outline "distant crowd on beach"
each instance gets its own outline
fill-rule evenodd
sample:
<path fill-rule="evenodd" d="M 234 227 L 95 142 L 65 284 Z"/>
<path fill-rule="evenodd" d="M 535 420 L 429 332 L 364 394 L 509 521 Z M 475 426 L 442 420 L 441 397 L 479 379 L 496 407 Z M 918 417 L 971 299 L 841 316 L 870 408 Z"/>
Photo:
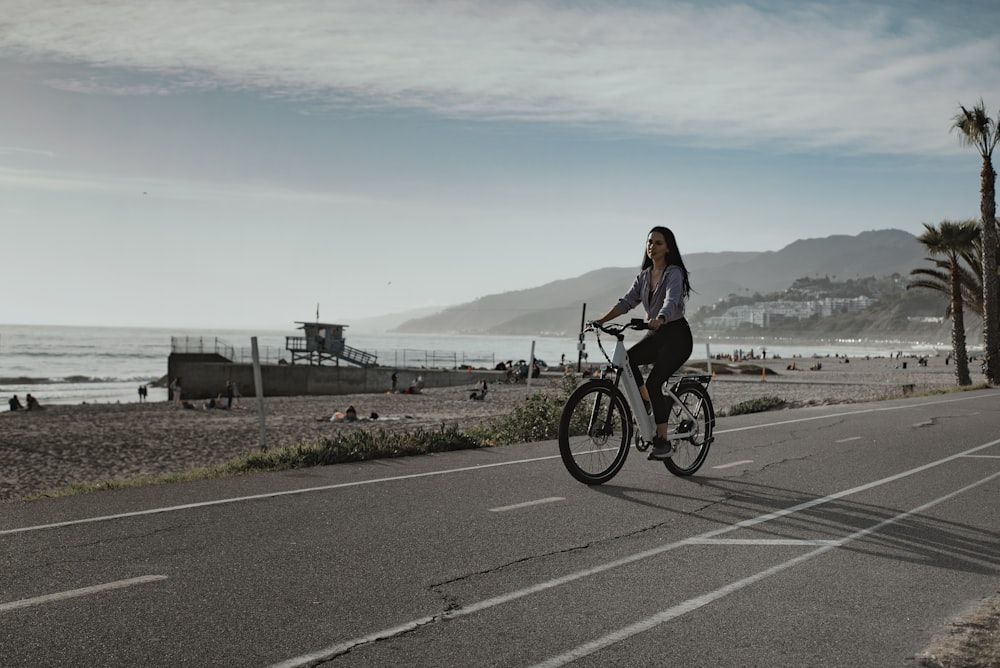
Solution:
<path fill-rule="evenodd" d="M 205 400 L 202 406 L 206 409 L 221 409 L 226 410 L 240 408 L 238 400 L 240 396 L 238 391 L 231 380 L 227 380 L 223 391 L 216 395 Z M 175 409 L 195 409 L 194 404 L 182 397 L 182 380 L 179 376 L 170 382 L 168 386 L 170 400 L 172 401 Z M 141 385 L 138 390 L 140 403 L 147 401 L 148 391 L 145 385 Z"/>

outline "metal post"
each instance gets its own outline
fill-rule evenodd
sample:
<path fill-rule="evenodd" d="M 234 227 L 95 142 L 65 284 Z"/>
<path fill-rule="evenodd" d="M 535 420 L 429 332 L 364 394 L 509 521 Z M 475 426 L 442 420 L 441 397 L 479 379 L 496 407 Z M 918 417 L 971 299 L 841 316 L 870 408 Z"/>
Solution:
<path fill-rule="evenodd" d="M 262 451 L 267 451 L 265 421 L 262 380 L 259 357 L 257 337 L 255 335 L 251 340 L 254 379 L 258 408 L 260 439 L 260 446 Z"/>
<path fill-rule="evenodd" d="M 706 344 L 707 373 L 710 377 L 712 374 L 712 358 L 710 349 L 710 345 L 707 341 Z M 708 393 L 710 398 L 712 398 L 714 393 L 714 386 L 710 383 L 708 387 Z"/>
<path fill-rule="evenodd" d="M 533 340 L 531 344 L 530 359 L 529 359 L 527 380 L 526 385 L 529 395 L 531 388 L 531 382 L 533 373 L 535 356 L 534 357 L 535 349 L 535 341 Z"/>

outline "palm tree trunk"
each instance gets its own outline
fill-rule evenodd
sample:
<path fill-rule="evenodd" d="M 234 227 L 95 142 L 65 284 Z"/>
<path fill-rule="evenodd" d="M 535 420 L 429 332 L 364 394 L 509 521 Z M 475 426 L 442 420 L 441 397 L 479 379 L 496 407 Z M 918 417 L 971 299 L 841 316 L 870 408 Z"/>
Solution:
<path fill-rule="evenodd" d="M 952 349 L 955 360 L 955 373 L 956 381 L 959 386 L 967 386 L 972 384 L 969 370 L 964 320 L 964 307 L 961 282 L 958 273 L 957 258 L 952 257 L 952 266 L 950 274 L 952 334 Z"/>
<path fill-rule="evenodd" d="M 981 173 L 981 225 L 984 316 L 984 343 L 987 381 L 992 385 L 1000 384 L 1000 321 L 998 299 L 998 279 L 996 255 L 997 251 L 997 233 L 995 191 L 995 183 L 996 175 L 989 155 L 984 155 Z"/>

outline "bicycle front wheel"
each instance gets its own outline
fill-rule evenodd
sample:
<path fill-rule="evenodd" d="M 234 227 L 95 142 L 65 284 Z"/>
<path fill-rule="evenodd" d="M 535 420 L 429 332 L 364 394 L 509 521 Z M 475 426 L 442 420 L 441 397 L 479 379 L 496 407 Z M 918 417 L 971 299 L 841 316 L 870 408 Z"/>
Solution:
<path fill-rule="evenodd" d="M 561 457 L 567 469 L 576 480 L 590 485 L 601 484 L 609 480 L 622 468 L 629 450 L 632 433 L 631 415 L 623 395 L 614 385 L 606 381 L 591 381 L 576 389 L 566 402 L 560 421 L 558 438 Z"/>
<path fill-rule="evenodd" d="M 671 473 L 680 476 L 689 476 L 696 472 L 705 461 L 713 438 L 712 434 L 715 420 L 714 408 L 707 390 L 699 382 L 681 382 L 674 392 L 688 411 L 684 411 L 679 404 L 672 405 L 668 420 L 668 428 L 672 434 L 684 434 L 685 436 L 673 441 L 675 448 L 674 454 L 663 462 Z"/>

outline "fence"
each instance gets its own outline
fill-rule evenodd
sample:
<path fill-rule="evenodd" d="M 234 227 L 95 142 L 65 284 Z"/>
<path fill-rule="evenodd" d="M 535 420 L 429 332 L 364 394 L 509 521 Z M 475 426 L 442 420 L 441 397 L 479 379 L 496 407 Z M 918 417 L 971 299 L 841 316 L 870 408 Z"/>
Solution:
<path fill-rule="evenodd" d="M 181 354 L 217 354 L 231 360 L 233 359 L 234 351 L 234 347 L 215 337 L 171 337 L 171 352 Z"/>
<path fill-rule="evenodd" d="M 468 367 L 493 369 L 496 364 L 495 355 L 476 356 L 450 351 L 407 349 L 395 349 L 386 351 L 362 351 L 377 356 L 380 366 L 391 366 L 399 368 L 464 368 Z M 171 337 L 171 352 L 181 354 L 218 354 L 235 363 L 246 364 L 252 363 L 252 348 L 248 347 L 237 348 L 215 337 Z M 290 362 L 290 354 L 288 350 L 273 346 L 259 346 L 258 351 L 261 364 L 274 364 Z"/>
<path fill-rule="evenodd" d="M 411 349 L 395 349 L 390 351 L 378 351 L 378 357 L 382 366 L 393 366 L 401 368 L 447 368 L 484 367 L 490 369 L 495 367 L 495 356 L 473 356 L 451 351 L 423 350 Z"/>

